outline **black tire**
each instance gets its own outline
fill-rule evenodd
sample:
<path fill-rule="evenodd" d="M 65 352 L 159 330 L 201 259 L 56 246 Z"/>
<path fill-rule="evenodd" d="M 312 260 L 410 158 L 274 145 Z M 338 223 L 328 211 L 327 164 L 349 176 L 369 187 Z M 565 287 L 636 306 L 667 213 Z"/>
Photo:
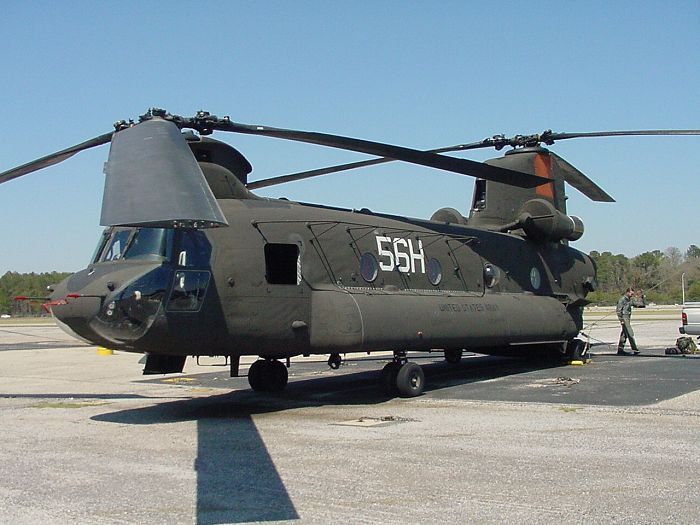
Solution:
<path fill-rule="evenodd" d="M 279 392 L 285 389 L 288 382 L 288 371 L 286 365 L 280 361 L 275 360 L 267 362 L 270 363 L 267 370 L 266 383 L 266 390 L 270 392 Z"/>
<path fill-rule="evenodd" d="M 256 360 L 250 367 L 248 373 L 248 379 L 250 386 L 255 392 L 265 391 L 265 382 L 266 370 L 268 367 L 268 362 L 264 360 Z"/>
<path fill-rule="evenodd" d="M 342 364 L 342 357 L 338 354 L 331 354 L 328 360 L 328 364 L 330 368 L 334 370 L 338 370 Z"/>
<path fill-rule="evenodd" d="M 392 361 L 386 364 L 382 370 L 382 377 L 381 381 L 384 392 L 388 395 L 392 397 L 396 396 L 398 393 L 396 385 L 396 378 L 400 367 L 400 363 Z"/>
<path fill-rule="evenodd" d="M 575 361 L 583 361 L 587 360 L 590 356 L 589 349 L 584 341 L 580 339 L 572 339 L 567 346 L 566 356 L 568 360 Z"/>
<path fill-rule="evenodd" d="M 463 349 L 444 349 L 444 356 L 447 363 L 454 364 L 458 364 L 461 362 L 463 354 Z"/>
<path fill-rule="evenodd" d="M 421 395 L 423 392 L 425 384 L 425 377 L 422 368 L 415 363 L 407 362 L 400 367 L 396 376 L 396 386 L 399 396 L 406 398 L 415 397 Z"/>

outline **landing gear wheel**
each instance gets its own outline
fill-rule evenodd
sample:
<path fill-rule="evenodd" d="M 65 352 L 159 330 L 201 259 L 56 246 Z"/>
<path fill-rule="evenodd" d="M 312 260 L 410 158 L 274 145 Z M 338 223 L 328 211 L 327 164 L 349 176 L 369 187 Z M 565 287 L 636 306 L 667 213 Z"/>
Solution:
<path fill-rule="evenodd" d="M 265 370 L 267 367 L 267 361 L 263 360 L 256 360 L 250 367 L 248 373 L 248 380 L 251 388 L 255 391 L 264 391 L 264 380 Z"/>
<path fill-rule="evenodd" d="M 568 342 L 566 352 L 566 356 L 569 360 L 574 361 L 585 361 L 590 358 L 589 348 L 583 340 L 579 339 L 573 339 Z"/>
<path fill-rule="evenodd" d="M 268 361 L 269 365 L 268 372 L 266 379 L 267 383 L 266 390 L 270 392 L 279 392 L 285 389 L 288 382 L 288 371 L 285 365 L 280 361 L 276 360 Z"/>
<path fill-rule="evenodd" d="M 328 361 L 328 365 L 331 369 L 335 370 L 339 369 L 342 363 L 342 358 L 339 354 L 335 353 L 337 354 L 331 354 L 329 357 Z"/>
<path fill-rule="evenodd" d="M 400 367 L 396 376 L 396 388 L 400 396 L 406 398 L 419 396 L 423 393 L 425 382 L 425 377 L 422 368 L 415 363 L 407 362 Z"/>
<path fill-rule="evenodd" d="M 262 392 L 278 392 L 284 390 L 288 381 L 288 372 L 286 367 L 282 362 L 275 360 L 258 360 L 253 363 L 248 372 L 248 378 L 250 386 L 255 391 Z"/>
<path fill-rule="evenodd" d="M 463 354 L 462 349 L 444 349 L 444 356 L 446 361 L 451 364 L 460 364 Z"/>
<path fill-rule="evenodd" d="M 382 386 L 386 394 L 393 397 L 398 394 L 396 383 L 397 374 L 401 365 L 398 361 L 392 361 L 386 364 L 382 370 Z"/>

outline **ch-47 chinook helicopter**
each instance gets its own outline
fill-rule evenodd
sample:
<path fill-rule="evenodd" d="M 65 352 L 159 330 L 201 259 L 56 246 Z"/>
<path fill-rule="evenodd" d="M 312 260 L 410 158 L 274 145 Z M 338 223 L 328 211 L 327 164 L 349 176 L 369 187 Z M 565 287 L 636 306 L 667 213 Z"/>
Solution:
<path fill-rule="evenodd" d="M 587 349 L 577 335 L 582 328 L 582 310 L 588 293 L 596 288 L 596 271 L 591 258 L 567 245 L 583 234 L 582 220 L 566 214 L 563 182 L 568 182 L 595 201 L 614 200 L 563 158 L 541 147 L 565 138 L 619 135 L 700 134 L 698 130 L 579 133 L 551 133 L 510 138 L 498 137 L 427 152 L 334 135 L 241 124 L 202 112 L 189 119 L 152 108 L 136 122 L 117 122 L 113 131 L 0 174 L 1 183 L 62 161 L 80 151 L 110 142 L 100 224 L 107 226 L 89 265 L 52 288 L 49 304 L 58 324 L 68 332 L 99 346 L 146 354 L 144 373 L 181 373 L 187 356 L 229 356 L 232 375 L 237 375 L 241 355 L 259 356 L 247 372 L 250 385 L 256 391 L 282 391 L 288 382 L 289 357 L 330 353 L 329 366 L 338 368 L 343 353 L 393 351 L 394 359 L 383 369 L 382 380 L 389 393 L 407 397 L 419 395 L 426 384 L 421 366 L 407 360 L 407 352 L 442 349 L 448 362 L 459 362 L 464 348 L 481 353 L 526 355 L 544 350 L 569 359 L 579 358 Z M 469 218 L 448 207 L 437 211 L 427 220 L 257 197 L 252 189 L 392 160 L 399 160 L 477 177 Z M 214 131 L 227 131 L 300 141 L 376 155 L 377 159 L 248 183 L 251 165 L 237 149 L 206 136 Z M 446 156 L 439 153 L 492 146 L 497 149 L 512 146 L 505 156 L 482 163 Z"/>

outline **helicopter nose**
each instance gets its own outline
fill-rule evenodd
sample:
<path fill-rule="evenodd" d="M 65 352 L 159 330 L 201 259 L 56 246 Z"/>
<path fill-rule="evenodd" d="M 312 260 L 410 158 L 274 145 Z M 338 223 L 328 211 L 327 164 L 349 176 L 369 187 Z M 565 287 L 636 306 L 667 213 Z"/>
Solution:
<path fill-rule="evenodd" d="M 163 304 L 168 286 L 172 279 L 172 270 L 169 266 L 160 264 L 147 264 L 118 267 L 106 266 L 91 268 L 74 274 L 54 287 L 48 305 L 59 326 L 72 335 L 95 344 L 115 348 L 132 348 L 135 342 L 143 337 L 163 312 Z"/>
<path fill-rule="evenodd" d="M 90 320 L 98 313 L 102 302 L 100 297 L 93 296 L 87 297 L 71 291 L 69 287 L 69 283 L 73 276 L 70 276 L 63 281 L 53 286 L 50 300 L 47 304 L 57 325 L 66 333 L 82 341 L 92 344 L 96 342 L 96 335 L 89 325 Z"/>

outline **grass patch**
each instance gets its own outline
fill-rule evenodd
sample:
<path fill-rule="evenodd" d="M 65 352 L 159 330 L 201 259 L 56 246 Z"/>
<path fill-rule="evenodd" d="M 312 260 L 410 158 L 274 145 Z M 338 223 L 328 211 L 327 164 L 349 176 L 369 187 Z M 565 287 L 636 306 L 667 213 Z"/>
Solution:
<path fill-rule="evenodd" d="M 13 317 L 8 319 L 0 319 L 0 326 L 35 325 L 51 325 L 55 324 L 52 317 Z"/>
<path fill-rule="evenodd" d="M 53 401 L 44 401 L 31 406 L 31 408 L 41 408 L 64 409 L 72 409 L 105 405 L 110 403 L 103 401 L 89 401 L 75 402 Z"/>

